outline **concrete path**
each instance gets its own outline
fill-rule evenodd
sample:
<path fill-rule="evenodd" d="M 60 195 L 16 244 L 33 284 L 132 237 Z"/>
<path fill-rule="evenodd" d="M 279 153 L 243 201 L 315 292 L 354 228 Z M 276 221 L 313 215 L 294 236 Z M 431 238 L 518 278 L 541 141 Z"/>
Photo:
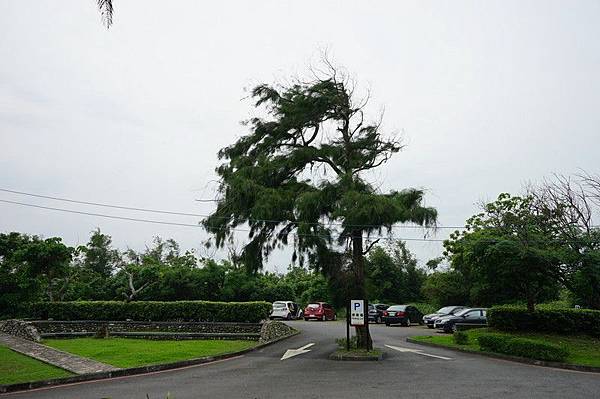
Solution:
<path fill-rule="evenodd" d="M 31 341 L 10 335 L 0 334 L 0 344 L 3 344 L 15 351 L 47 363 L 77 374 L 84 374 L 96 372 L 118 370 L 116 367 L 68 353 Z"/>

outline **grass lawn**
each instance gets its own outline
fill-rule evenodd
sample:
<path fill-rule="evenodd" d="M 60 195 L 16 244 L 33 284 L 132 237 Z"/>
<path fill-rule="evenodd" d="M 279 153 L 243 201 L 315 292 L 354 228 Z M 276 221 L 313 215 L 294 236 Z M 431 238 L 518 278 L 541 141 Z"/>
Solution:
<path fill-rule="evenodd" d="M 126 338 L 107 338 L 103 339 L 89 338 L 77 338 L 73 339 L 45 339 L 43 343 L 54 348 L 99 361 L 104 363 L 123 368 L 154 364 L 165 363 L 233 352 L 252 347 L 256 345 L 257 341 L 227 340 L 153 340 Z"/>
<path fill-rule="evenodd" d="M 64 370 L 47 364 L 37 360 L 13 351 L 4 346 L 0 346 L 0 383 L 1 385 L 34 381 L 55 378 L 67 377 L 73 375 L 69 372 Z"/>
<path fill-rule="evenodd" d="M 552 343 L 565 345 L 570 354 L 566 361 L 567 363 L 590 366 L 600 367 L 600 340 L 586 336 L 564 336 L 551 334 L 529 333 L 514 333 L 506 335 L 510 335 Z M 434 336 L 417 336 L 412 338 L 418 341 L 434 343 L 450 347 L 461 348 L 474 351 L 480 351 L 477 341 L 477 336 L 482 333 L 487 332 L 498 332 L 488 329 L 476 329 L 467 331 L 469 338 L 469 343 L 466 345 L 459 345 L 454 343 L 452 334 L 437 334 Z"/>
<path fill-rule="evenodd" d="M 346 355 L 367 356 L 378 356 L 382 354 L 382 353 L 381 349 L 377 348 L 373 348 L 372 350 L 368 351 L 364 349 L 352 349 L 348 351 L 344 348 L 345 349 L 338 348 L 335 353 L 337 354 Z"/>

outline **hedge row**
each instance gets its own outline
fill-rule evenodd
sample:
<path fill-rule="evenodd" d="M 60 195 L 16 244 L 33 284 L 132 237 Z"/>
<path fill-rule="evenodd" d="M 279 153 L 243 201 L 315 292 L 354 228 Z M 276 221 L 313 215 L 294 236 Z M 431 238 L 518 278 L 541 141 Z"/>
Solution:
<path fill-rule="evenodd" d="M 568 357 L 569 353 L 564 347 L 554 344 L 542 342 L 535 340 L 510 336 L 499 334 L 481 334 L 478 339 L 481 350 L 533 359 L 549 361 L 562 362 Z"/>
<path fill-rule="evenodd" d="M 255 323 L 268 318 L 271 311 L 272 305 L 266 302 L 219 302 L 197 301 L 177 301 L 169 302 L 147 301 L 128 302 L 110 301 L 77 301 L 75 302 L 43 302 L 31 304 L 29 313 L 30 317 L 38 319 L 71 320 L 105 320 L 164 321 L 234 322 L 248 322 Z"/>
<path fill-rule="evenodd" d="M 537 309 L 533 312 L 528 312 L 526 308 L 511 306 L 492 307 L 487 314 L 487 321 L 489 326 L 496 329 L 504 331 L 519 331 L 550 332 L 562 334 L 585 334 L 598 337 L 600 334 L 600 311 L 594 310 L 572 309 Z"/>

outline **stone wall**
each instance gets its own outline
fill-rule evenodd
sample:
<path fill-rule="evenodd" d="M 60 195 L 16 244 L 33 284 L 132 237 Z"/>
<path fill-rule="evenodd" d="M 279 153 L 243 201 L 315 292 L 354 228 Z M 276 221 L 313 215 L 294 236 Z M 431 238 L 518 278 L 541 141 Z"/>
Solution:
<path fill-rule="evenodd" d="M 272 341 L 282 337 L 287 336 L 298 331 L 293 328 L 280 321 L 267 321 L 263 323 L 260 332 L 260 337 L 259 342 L 264 343 Z"/>
<path fill-rule="evenodd" d="M 269 342 L 294 333 L 296 330 L 280 321 L 267 321 L 261 324 L 257 323 L 214 323 L 192 322 L 150 322 L 128 321 L 63 321 L 43 320 L 35 321 L 7 320 L 0 322 L 0 332 L 38 342 L 43 337 L 71 337 L 96 335 L 100 331 L 107 330 L 109 335 L 127 337 L 134 337 L 150 339 L 242 339 L 257 340 L 261 343 Z"/>
<path fill-rule="evenodd" d="M 86 336 L 96 336 L 100 334 L 104 336 L 115 336 L 136 338 L 177 340 L 186 339 L 227 339 L 260 340 L 261 323 L 223 323 L 201 322 L 153 322 L 131 321 L 67 321 L 39 320 L 29 322 L 37 328 L 43 338 L 72 338 Z"/>
<path fill-rule="evenodd" d="M 150 332 L 191 333 L 259 333 L 261 329 L 261 324 L 257 323 L 221 323 L 199 322 L 153 322 L 131 321 L 63 321 L 40 320 L 29 322 L 33 325 L 43 334 L 48 333 L 94 333 L 106 326 L 109 332 Z"/>
<path fill-rule="evenodd" d="M 0 321 L 0 333 L 4 333 L 10 335 L 16 336 L 22 338 L 36 342 L 40 342 L 41 338 L 39 331 L 34 326 L 27 322 L 20 320 L 12 319 L 8 320 Z"/>

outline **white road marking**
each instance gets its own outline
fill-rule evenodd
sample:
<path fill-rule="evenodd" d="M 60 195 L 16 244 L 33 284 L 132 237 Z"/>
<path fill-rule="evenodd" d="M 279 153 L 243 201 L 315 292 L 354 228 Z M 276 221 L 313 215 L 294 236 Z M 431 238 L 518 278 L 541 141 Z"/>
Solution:
<path fill-rule="evenodd" d="M 316 345 L 314 343 L 310 343 L 306 345 L 297 349 L 290 349 L 286 351 L 283 355 L 280 360 L 285 360 L 292 357 L 305 353 L 310 352 L 309 348 L 314 345 Z"/>
<path fill-rule="evenodd" d="M 436 355 L 425 353 L 418 349 L 414 349 L 389 345 L 384 345 L 387 347 L 391 349 L 393 349 L 400 352 L 409 352 L 421 355 L 440 359 L 447 360 L 452 360 L 452 358 Z"/>

